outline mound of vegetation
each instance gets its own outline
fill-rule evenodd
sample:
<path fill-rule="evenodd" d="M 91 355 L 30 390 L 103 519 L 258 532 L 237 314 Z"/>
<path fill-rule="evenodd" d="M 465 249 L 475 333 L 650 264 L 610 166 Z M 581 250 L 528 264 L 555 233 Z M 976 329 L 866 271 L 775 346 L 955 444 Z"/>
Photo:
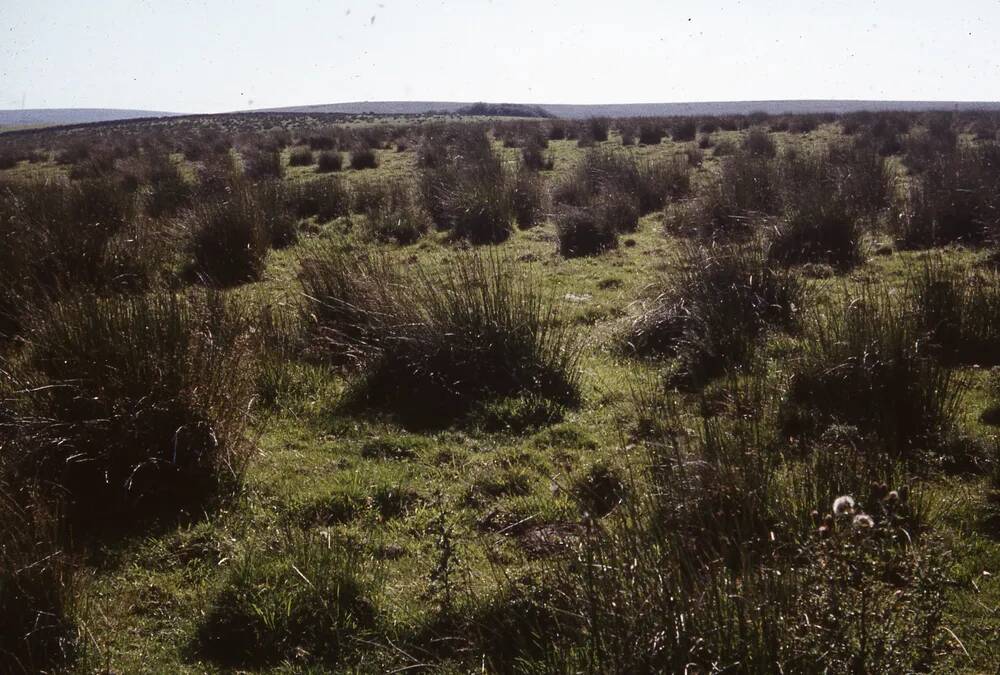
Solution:
<path fill-rule="evenodd" d="M 765 248 L 758 240 L 747 243 L 711 246 L 689 245 L 676 260 L 674 277 L 661 282 L 662 291 L 652 302 L 651 307 L 634 321 L 626 337 L 629 348 L 640 355 L 679 357 L 681 371 L 694 382 L 702 382 L 729 369 L 746 367 L 752 363 L 762 335 L 768 327 L 792 328 L 801 303 L 803 290 L 800 282 L 789 273 L 771 265 Z"/>
<path fill-rule="evenodd" d="M 244 432 L 254 384 L 254 339 L 238 309 L 218 296 L 153 294 L 105 298 L 88 295 L 67 298 L 38 316 L 28 335 L 30 346 L 13 375 L 18 391 L 11 414 L 14 431 L 6 457 L 19 479 L 43 481 L 65 492 L 73 507 L 69 513 L 92 526 L 106 522 L 112 527 L 142 517 L 199 506 L 234 484 L 248 455 Z"/>
<path fill-rule="evenodd" d="M 510 260 L 491 256 L 458 255 L 445 270 L 433 271 L 420 266 L 402 275 L 388 257 L 372 253 L 339 250 L 331 245 L 302 260 L 300 278 L 318 346 L 336 360 L 353 364 L 361 374 L 353 392 L 356 399 L 393 410 L 409 423 L 430 426 L 448 424 L 482 402 L 511 396 L 532 395 L 570 406 L 579 396 L 575 366 L 578 355 L 576 344 L 550 304 L 533 288 L 531 279 L 517 272 Z"/>

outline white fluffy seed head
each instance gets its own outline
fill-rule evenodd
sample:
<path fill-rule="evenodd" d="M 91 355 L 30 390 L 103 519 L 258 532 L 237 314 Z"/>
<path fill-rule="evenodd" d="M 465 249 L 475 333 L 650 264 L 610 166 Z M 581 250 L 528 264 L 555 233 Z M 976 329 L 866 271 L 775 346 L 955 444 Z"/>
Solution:
<path fill-rule="evenodd" d="M 835 498 L 832 509 L 834 514 L 838 516 L 851 514 L 854 511 L 855 503 L 852 497 L 846 495 Z"/>
<path fill-rule="evenodd" d="M 872 517 L 866 514 L 859 514 L 853 517 L 853 527 L 861 529 L 866 529 L 874 527 L 875 523 Z"/>

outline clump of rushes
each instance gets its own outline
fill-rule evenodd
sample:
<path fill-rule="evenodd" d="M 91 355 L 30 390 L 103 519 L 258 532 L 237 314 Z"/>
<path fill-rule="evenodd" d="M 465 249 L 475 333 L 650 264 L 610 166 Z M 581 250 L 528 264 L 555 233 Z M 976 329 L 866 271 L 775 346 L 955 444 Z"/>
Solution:
<path fill-rule="evenodd" d="M 290 166 L 310 166 L 314 164 L 315 158 L 312 150 L 307 146 L 301 146 L 292 149 L 289 154 L 289 158 L 288 162 Z"/>
<path fill-rule="evenodd" d="M 977 245 L 1000 241 L 1000 183 L 1000 146 L 992 143 L 976 147 L 960 149 L 934 156 L 923 173 L 912 180 L 902 215 L 897 224 L 897 234 L 905 246 L 912 248 L 924 248 L 951 243 Z"/>
<path fill-rule="evenodd" d="M 675 266 L 676 278 L 664 280 L 663 289 L 647 310 L 634 320 L 626 336 L 627 347 L 639 355 L 679 357 L 681 372 L 694 383 L 701 383 L 727 370 L 743 368 L 752 363 L 762 335 L 768 327 L 794 328 L 803 293 L 802 285 L 795 276 L 770 264 L 766 247 L 757 239 L 745 243 L 707 246 L 691 244 L 684 249 Z"/>
<path fill-rule="evenodd" d="M 244 172 L 247 177 L 253 179 L 282 178 L 285 170 L 280 151 L 276 149 L 255 148 L 242 151 Z"/>
<path fill-rule="evenodd" d="M 60 544 L 57 510 L 24 483 L 16 492 L 0 481 L 0 581 L 0 670 L 6 673 L 44 672 L 64 664 L 75 654 L 75 629 L 72 616 L 75 608 L 74 593 L 76 576 L 73 563 Z M 3 447 L 4 430 L 0 427 L 0 447 Z"/>
<path fill-rule="evenodd" d="M 516 176 L 506 167 L 502 156 L 493 151 L 489 141 L 481 129 L 445 129 L 426 137 L 417 156 L 421 166 L 421 189 L 427 210 L 439 226 L 450 231 L 453 237 L 475 244 L 500 243 L 510 236 L 516 216 L 515 207 Z"/>
<path fill-rule="evenodd" d="M 857 293 L 845 293 L 839 304 L 811 312 L 807 326 L 806 354 L 795 362 L 782 413 L 782 428 L 788 436 L 803 439 L 816 438 L 832 425 L 849 425 L 857 428 L 863 435 L 877 438 L 894 459 L 901 460 L 922 459 L 943 447 L 955 428 L 959 400 L 967 385 L 965 377 L 943 365 L 927 352 L 928 335 L 916 320 L 911 299 L 867 282 Z"/>
<path fill-rule="evenodd" d="M 559 254 L 567 258 L 595 255 L 618 246 L 618 232 L 606 216 L 606 212 L 602 210 L 568 206 L 562 206 L 554 214 Z"/>
<path fill-rule="evenodd" d="M 415 242 L 429 230 L 432 223 L 429 215 L 422 207 L 419 196 L 413 186 L 397 179 L 393 181 L 380 181 L 375 184 L 366 184 L 361 193 L 356 191 L 355 196 L 355 211 L 365 214 L 365 230 L 371 238 L 382 242 L 393 241 L 399 244 L 409 244 Z"/>
<path fill-rule="evenodd" d="M 314 216 L 322 223 L 348 214 L 351 208 L 351 195 L 344 183 L 335 177 L 310 180 L 294 183 L 289 189 L 290 208 L 295 215 L 300 218 L 306 218 Z"/>
<path fill-rule="evenodd" d="M 317 172 L 322 173 L 339 172 L 343 167 L 343 158 L 340 152 L 335 150 L 326 150 L 319 153 L 317 157 L 316 168 Z"/>
<path fill-rule="evenodd" d="M 449 424 L 483 402 L 519 395 L 536 395 L 566 406 L 575 403 L 579 395 L 576 370 L 578 345 L 550 302 L 538 293 L 530 277 L 516 269 L 516 264 L 507 258 L 474 254 L 458 254 L 445 271 L 434 272 L 424 267 L 411 268 L 404 276 L 388 257 L 371 252 L 343 251 L 331 245 L 315 251 L 302 261 L 300 280 L 307 303 L 307 319 L 312 322 L 315 348 L 333 360 L 354 365 L 359 374 L 350 399 L 356 404 L 367 403 L 394 411 L 407 424 L 431 427 Z"/>
<path fill-rule="evenodd" d="M 772 240 L 772 254 L 775 260 L 783 264 L 824 263 L 843 269 L 850 268 L 863 260 L 862 240 L 863 232 L 853 195 L 842 188 L 840 173 L 825 154 L 805 154 L 784 157 L 778 166 L 782 178 L 783 206 Z"/>
<path fill-rule="evenodd" d="M 686 195 L 690 188 L 689 170 L 685 163 L 674 160 L 660 160 L 640 159 L 630 152 L 601 147 L 589 150 L 573 172 L 554 187 L 553 198 L 555 202 L 571 206 L 586 207 L 596 204 L 610 194 L 633 200 L 639 213 L 643 215 L 662 208 L 668 200 Z"/>
<path fill-rule="evenodd" d="M 350 154 L 350 165 L 353 170 L 373 169 L 378 166 L 377 158 L 374 149 L 367 147 L 359 147 L 352 150 Z"/>
<path fill-rule="evenodd" d="M 363 575 L 364 564 L 341 546 L 328 540 L 300 537 L 290 542 L 278 554 L 249 551 L 232 564 L 225 586 L 214 600 L 198 630 L 197 645 L 202 654 L 227 667 L 256 668 L 301 660 L 330 667 L 345 661 L 361 646 L 356 639 L 371 632 L 378 622 L 378 614 L 372 601 L 375 583 Z"/>
<path fill-rule="evenodd" d="M 680 230 L 709 240 L 745 237 L 753 231 L 758 223 L 778 213 L 780 209 L 780 179 L 774 162 L 766 157 L 755 156 L 741 151 L 722 159 L 720 176 L 700 194 L 690 201 L 680 205 L 674 216 L 664 224 L 670 230 Z"/>
<path fill-rule="evenodd" d="M 254 338 L 241 309 L 215 293 L 190 295 L 154 294 L 104 298 L 88 295 L 70 298 L 45 310 L 30 330 L 30 346 L 19 369 L 22 395 L 15 399 L 15 420 L 20 428 L 16 473 L 27 479 L 37 478 L 61 486 L 73 506 L 69 513 L 90 525 L 122 527 L 146 515 L 170 515 L 187 508 L 198 508 L 237 482 L 249 453 L 244 433 L 254 385 Z"/>
<path fill-rule="evenodd" d="M 986 366 L 1000 365 L 1000 273 L 988 268 L 971 269 L 959 264 L 949 265 L 941 255 L 935 255 L 925 259 L 922 265 L 910 277 L 915 303 L 915 315 L 922 330 L 926 331 L 933 351 L 947 363 Z"/>
<path fill-rule="evenodd" d="M 743 151 L 752 156 L 759 157 L 775 157 L 777 153 L 777 149 L 775 144 L 769 133 L 764 128 L 756 127 L 749 130 L 743 140 L 742 145 Z"/>
<path fill-rule="evenodd" d="M 190 247 L 192 259 L 191 272 L 206 283 L 228 286 L 259 280 L 263 274 L 269 242 L 266 216 L 251 185 L 238 184 L 231 187 L 228 193 L 214 200 L 196 207 L 189 212 L 188 223 L 191 233 Z"/>

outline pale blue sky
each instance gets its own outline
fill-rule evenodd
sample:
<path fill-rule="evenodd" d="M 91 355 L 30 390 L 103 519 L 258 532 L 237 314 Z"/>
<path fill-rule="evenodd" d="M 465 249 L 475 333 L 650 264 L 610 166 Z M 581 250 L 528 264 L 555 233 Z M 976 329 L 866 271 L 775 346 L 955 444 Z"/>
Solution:
<path fill-rule="evenodd" d="M 362 100 L 473 100 L 552 103 L 651 102 L 807 98 L 951 100 L 1000 100 L 1000 0 L 782 1 L 705 2 L 660 0 L 550 1 L 542 0 L 259 0 L 186 1 L 182 0 L 0 0 L 0 108 L 77 107 L 136 108 L 184 112 L 199 112 Z"/>

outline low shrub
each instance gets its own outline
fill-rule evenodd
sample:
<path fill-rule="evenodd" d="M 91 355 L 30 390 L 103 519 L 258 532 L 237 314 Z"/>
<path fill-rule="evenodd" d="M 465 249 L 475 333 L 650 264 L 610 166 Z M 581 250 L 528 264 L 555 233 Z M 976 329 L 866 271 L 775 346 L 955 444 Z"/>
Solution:
<path fill-rule="evenodd" d="M 334 178 L 328 179 L 316 179 L 293 184 L 290 188 L 290 208 L 297 217 L 302 218 L 316 216 L 319 221 L 323 222 L 347 215 L 351 209 L 351 195 L 342 181 Z"/>
<path fill-rule="evenodd" d="M 777 153 L 777 149 L 775 144 L 769 133 L 764 129 L 755 127 L 749 130 L 743 140 L 742 145 L 743 151 L 749 155 L 755 157 L 775 157 Z"/>
<path fill-rule="evenodd" d="M 617 230 L 602 211 L 595 209 L 570 206 L 562 206 L 554 214 L 559 252 L 563 257 L 577 257 L 595 255 L 612 248 L 616 248 L 618 244 L 618 234 Z"/>
<path fill-rule="evenodd" d="M 845 269 L 860 263 L 864 257 L 862 246 L 863 229 L 856 209 L 859 205 L 841 183 L 841 176 L 825 154 L 804 155 L 783 157 L 779 167 L 782 176 L 783 206 L 772 240 L 771 254 L 775 260 L 784 264 L 822 263 Z"/>
<path fill-rule="evenodd" d="M 540 178 L 522 169 L 516 174 L 512 195 L 512 207 L 515 220 L 519 228 L 524 229 L 530 228 L 540 223 L 546 217 L 544 212 L 546 196 L 544 184 Z"/>
<path fill-rule="evenodd" d="M 991 269 L 968 269 L 959 265 L 948 265 L 940 255 L 925 259 L 916 272 L 911 274 L 910 283 L 914 295 L 915 313 L 920 328 L 927 333 L 933 352 L 950 365 L 962 364 L 988 367 L 1000 365 L 1000 273 Z"/>
<path fill-rule="evenodd" d="M 1000 240 L 1000 161 L 1000 146 L 990 144 L 937 155 L 929 163 L 922 174 L 911 181 L 909 192 L 902 214 L 896 225 L 896 233 L 906 247 L 922 248 L 951 243 L 978 245 Z"/>
<path fill-rule="evenodd" d="M 515 217 L 514 206 L 517 178 L 506 168 L 502 157 L 494 152 L 482 131 L 464 130 L 451 137 L 432 139 L 423 145 L 420 155 L 423 166 L 420 179 L 424 205 L 439 226 L 450 231 L 454 238 L 466 240 L 474 244 L 498 243 L 507 239 L 513 230 Z"/>
<path fill-rule="evenodd" d="M 697 133 L 698 126 L 696 118 L 686 118 L 674 124 L 671 128 L 671 136 L 674 141 L 679 142 L 686 142 L 695 140 Z"/>
<path fill-rule="evenodd" d="M 247 149 L 242 152 L 244 171 L 245 175 L 252 180 L 267 179 L 273 178 L 277 179 L 284 177 L 284 166 L 279 149 L 272 149 L 256 148 L 254 149 Z"/>
<path fill-rule="evenodd" d="M 375 240 L 385 242 L 390 240 L 402 245 L 414 243 L 429 230 L 432 223 L 429 215 L 423 208 L 416 190 L 409 185 L 399 181 L 381 181 L 376 184 L 365 184 L 363 189 L 354 193 L 355 205 L 354 210 L 366 214 L 365 231 Z"/>

